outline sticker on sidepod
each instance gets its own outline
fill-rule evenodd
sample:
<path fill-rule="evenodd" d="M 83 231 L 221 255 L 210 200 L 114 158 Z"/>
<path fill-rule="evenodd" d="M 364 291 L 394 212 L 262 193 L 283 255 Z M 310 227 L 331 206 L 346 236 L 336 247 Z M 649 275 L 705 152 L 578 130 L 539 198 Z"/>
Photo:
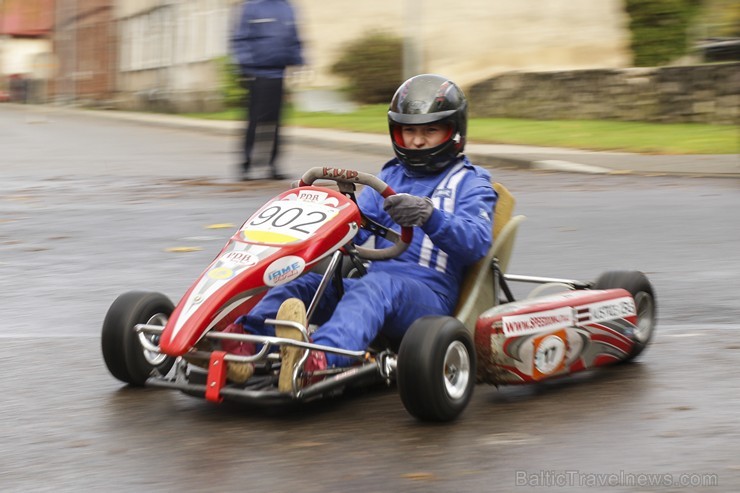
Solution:
<path fill-rule="evenodd" d="M 539 332 L 552 331 L 572 326 L 574 321 L 573 310 L 571 307 L 562 307 L 562 308 L 520 315 L 502 317 L 503 332 L 506 337 L 512 337 L 535 333 Z"/>
<path fill-rule="evenodd" d="M 534 360 L 533 377 L 537 379 L 550 375 L 559 371 L 564 367 L 566 352 L 566 344 L 563 339 L 566 339 L 565 331 L 562 330 L 557 333 L 543 336 L 536 338 L 533 342 L 535 347 L 534 354 Z"/>
<path fill-rule="evenodd" d="M 229 279 L 234 276 L 234 272 L 232 269 L 225 267 L 220 267 L 212 269 L 208 273 L 208 277 L 215 280 L 225 280 Z"/>
<path fill-rule="evenodd" d="M 263 280 L 267 286 L 274 286 L 283 284 L 299 276 L 305 270 L 305 262 L 301 257 L 295 256 L 286 256 L 275 261 L 266 269 Z"/>
<path fill-rule="evenodd" d="M 636 315 L 634 300 L 630 297 L 624 297 L 620 298 L 604 301 L 577 307 L 577 315 L 579 324 L 596 323 L 614 319 L 619 319 Z"/>

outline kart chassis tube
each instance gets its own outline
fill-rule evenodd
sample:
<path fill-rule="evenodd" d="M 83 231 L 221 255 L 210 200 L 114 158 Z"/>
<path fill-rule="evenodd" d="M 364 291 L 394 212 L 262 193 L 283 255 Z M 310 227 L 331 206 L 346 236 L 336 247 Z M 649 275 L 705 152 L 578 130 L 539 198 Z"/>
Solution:
<path fill-rule="evenodd" d="M 354 358 L 363 359 L 366 353 L 365 351 L 353 351 L 296 340 L 271 336 L 265 336 L 249 334 L 238 334 L 213 331 L 208 333 L 204 337 L 212 339 L 223 339 L 246 342 L 251 342 L 265 345 L 256 355 L 244 356 L 228 354 L 223 358 L 227 361 L 240 362 L 253 362 L 263 360 L 271 347 L 285 345 L 333 353 Z M 144 324 L 137 324 L 134 329 L 139 335 L 139 339 L 145 350 L 160 353 L 160 349 L 145 337 L 146 334 L 158 335 L 163 332 L 164 327 Z M 301 330 L 303 326 L 294 322 L 266 319 L 265 323 L 292 327 Z M 207 355 L 211 353 L 203 351 L 188 352 L 188 356 L 197 356 L 201 353 Z"/>
<path fill-rule="evenodd" d="M 585 289 L 590 287 L 591 283 L 577 280 L 556 278 L 533 276 L 520 275 L 508 274 L 504 274 L 505 280 L 513 282 L 535 283 L 540 284 L 547 284 L 551 283 L 558 284 L 564 284 L 572 286 L 576 289 Z"/>
<path fill-rule="evenodd" d="M 289 402 L 294 399 L 305 400 L 320 396 L 345 387 L 350 384 L 373 380 L 379 382 L 387 379 L 381 367 L 382 358 L 378 360 L 366 363 L 360 366 L 348 367 L 341 372 L 326 378 L 316 383 L 305 387 L 291 394 L 278 391 L 273 385 L 263 382 L 244 388 L 228 384 L 220 389 L 220 395 L 226 399 L 248 403 L 257 403 L 266 404 L 278 402 Z M 170 379 L 159 376 L 148 378 L 146 383 L 150 386 L 180 390 L 195 395 L 205 396 L 206 384 L 196 384 L 178 379 Z"/>
<path fill-rule="evenodd" d="M 265 359 L 271 347 L 285 345 L 323 351 L 361 359 L 365 357 L 365 351 L 354 351 L 314 344 L 308 342 L 270 336 L 255 335 L 246 333 L 242 334 L 214 331 L 209 331 L 203 336 L 210 339 L 224 339 L 238 341 L 259 343 L 263 345 L 262 349 L 254 355 L 244 356 L 228 354 L 223 358 L 227 361 L 242 362 L 253 362 Z M 336 251 L 332 256 L 330 264 L 326 270 L 310 304 L 307 316 L 309 320 L 329 282 L 336 272 L 342 255 L 341 251 Z M 138 334 L 140 343 L 144 349 L 157 353 L 161 353 L 161 349 L 150 340 L 145 335 L 160 335 L 165 327 L 155 325 L 137 324 L 134 329 Z M 267 319 L 264 323 L 291 327 L 297 329 L 307 338 L 306 328 L 295 322 Z M 193 357 L 201 357 L 206 360 L 210 357 L 210 353 L 205 351 L 192 351 L 187 354 Z M 298 367 L 302 367 L 302 360 Z"/>
<path fill-rule="evenodd" d="M 515 298 L 509 286 L 508 282 L 529 283 L 539 284 L 540 288 L 535 288 L 530 294 L 530 296 L 539 289 L 545 288 L 550 285 L 557 285 L 565 287 L 572 290 L 580 290 L 592 288 L 593 283 L 570 279 L 508 274 L 503 273 L 499 267 L 497 259 L 493 258 L 490 267 L 493 271 L 493 287 L 494 293 L 503 292 L 507 302 L 514 302 Z M 496 304 L 500 304 L 499 300 Z"/>
<path fill-rule="evenodd" d="M 340 264 L 343 253 L 338 249 L 333 255 L 323 277 L 309 306 L 307 312 L 307 319 L 309 323 L 327 286 L 331 279 L 335 274 L 337 269 Z"/>
<path fill-rule="evenodd" d="M 210 331 L 203 335 L 207 338 L 218 340 L 223 339 L 236 341 L 253 342 L 261 345 L 260 351 L 253 355 L 246 355 L 224 354 L 224 361 L 248 363 L 276 358 L 270 351 L 274 346 L 290 346 L 333 353 L 361 360 L 365 358 L 366 351 L 354 351 L 309 343 L 307 328 L 296 322 L 267 319 L 264 323 L 291 327 L 297 329 L 303 336 L 304 341 L 275 337 L 255 335 L 246 333 L 242 334 L 226 333 L 218 331 Z M 310 304 L 308 318 L 314 311 L 330 280 L 336 275 L 343 255 L 341 251 L 335 251 Z M 145 324 L 137 324 L 135 327 L 140 343 L 145 350 L 161 354 L 160 348 L 147 337 L 152 335 L 159 336 L 163 331 L 165 327 Z M 186 377 L 174 381 L 163 378 L 154 378 L 150 383 L 154 385 L 174 387 L 193 393 L 201 393 L 196 389 L 189 386 Z M 303 391 L 299 385 L 299 373 L 308 357 L 310 352 L 305 351 L 292 373 L 292 395 L 298 397 Z M 209 360 L 212 355 L 209 351 L 190 350 L 188 357 Z"/>

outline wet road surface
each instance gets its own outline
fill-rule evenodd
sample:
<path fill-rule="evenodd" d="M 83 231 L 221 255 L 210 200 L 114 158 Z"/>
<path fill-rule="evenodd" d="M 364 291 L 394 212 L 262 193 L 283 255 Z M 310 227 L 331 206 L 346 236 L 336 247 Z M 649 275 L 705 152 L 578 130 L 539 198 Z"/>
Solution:
<path fill-rule="evenodd" d="M 456 423 L 441 426 L 417 423 L 406 413 L 394 388 L 373 388 L 334 399 L 282 409 L 210 404 L 174 391 L 126 388 L 107 373 L 100 352 L 99 330 L 107 308 L 119 293 L 140 287 L 164 292 L 176 301 L 250 212 L 287 186 L 287 182 L 232 183 L 229 177 L 235 156 L 230 139 L 112 123 L 92 125 L 83 119 L 53 125 L 17 127 L 2 141 L 9 154 L 0 165 L 0 273 L 5 289 L 0 308 L 0 367 L 4 395 L 0 425 L 0 487 L 4 491 L 316 491 L 522 491 L 738 491 L 740 485 L 740 381 L 735 374 L 740 361 L 738 286 L 740 282 L 740 228 L 735 227 L 740 198 L 738 181 L 663 177 L 593 176 L 505 170 L 491 170 L 517 197 L 517 213 L 525 214 L 510 272 L 594 280 L 603 270 L 636 269 L 646 271 L 657 291 L 660 323 L 653 343 L 636 363 L 526 387 L 477 387 L 471 405 Z M 378 167 L 383 158 L 289 146 L 285 158 L 311 166 L 354 162 L 369 172 Z M 107 153 L 117 165 L 98 166 Z M 205 167 L 204 155 L 214 157 Z"/>

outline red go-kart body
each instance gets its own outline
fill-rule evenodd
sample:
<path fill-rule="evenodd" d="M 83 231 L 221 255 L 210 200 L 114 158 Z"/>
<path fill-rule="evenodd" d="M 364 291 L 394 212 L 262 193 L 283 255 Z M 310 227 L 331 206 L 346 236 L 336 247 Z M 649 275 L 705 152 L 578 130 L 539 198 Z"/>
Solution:
<path fill-rule="evenodd" d="M 375 382 L 396 383 L 404 406 L 418 420 L 451 421 L 466 408 L 477 382 L 499 385 L 532 383 L 634 358 L 647 346 L 655 329 L 656 311 L 654 291 L 645 274 L 635 271 L 607 271 L 594 282 L 505 274 L 518 219 L 503 219 L 490 252 L 469 269 L 459 307 L 452 316 L 423 316 L 413 323 L 400 341 L 378 341 L 358 351 L 312 343 L 312 315 L 328 284 L 344 287 L 344 265 L 350 265 L 361 276 L 368 262 L 395 258 L 407 249 L 414 235 L 411 227 L 387 228 L 363 214 L 355 200 L 355 184 L 369 186 L 385 198 L 395 193 L 386 183 L 367 173 L 326 167 L 308 169 L 297 186 L 269 200 L 239 228 L 175 306 L 165 294 L 147 291 L 130 291 L 119 296 L 110 307 L 103 323 L 101 342 L 104 361 L 112 376 L 130 385 L 170 388 L 214 402 L 277 403 L 312 399 L 338 394 L 346 388 Z M 294 280 L 311 269 L 322 276 L 307 308 L 306 320 L 299 323 L 289 317 L 264 322 L 275 327 L 275 336 L 222 330 L 253 308 L 269 289 Z M 306 362 L 311 350 L 349 357 L 355 364 L 339 368 L 307 369 Z M 356 244 L 354 240 L 361 228 L 392 245 L 382 248 Z M 516 282 L 541 284 L 526 299 L 516 300 L 507 285 Z M 253 344 L 256 354 L 228 352 L 224 340 Z M 334 181 L 338 190 L 313 185 L 318 178 Z M 502 187 L 494 215 L 507 210 Z M 560 287 L 561 293 L 534 296 L 550 287 Z M 251 373 L 240 379 L 234 369 L 247 366 Z M 298 359 L 283 356 L 291 351 L 302 356 Z"/>
<path fill-rule="evenodd" d="M 356 204 L 340 193 L 327 188 L 305 187 L 286 191 L 268 202 L 246 221 L 186 293 L 170 317 L 160 339 L 161 352 L 174 357 L 181 356 L 193 347 L 203 334 L 219 323 L 230 323 L 239 315 L 247 313 L 268 288 L 289 282 L 349 241 L 357 233 L 361 219 Z"/>

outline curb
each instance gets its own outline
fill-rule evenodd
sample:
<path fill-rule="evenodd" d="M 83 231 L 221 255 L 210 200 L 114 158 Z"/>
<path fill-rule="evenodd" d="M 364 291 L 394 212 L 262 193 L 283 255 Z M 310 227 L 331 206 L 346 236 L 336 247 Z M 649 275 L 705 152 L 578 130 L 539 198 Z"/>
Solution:
<path fill-rule="evenodd" d="M 617 175 L 710 177 L 740 179 L 740 155 L 727 155 L 727 160 L 710 164 L 711 172 L 687 171 L 701 166 L 679 162 L 669 165 L 655 161 L 653 157 L 639 154 L 604 152 L 542 147 L 480 144 L 470 143 L 466 153 L 471 161 L 478 165 L 492 168 L 530 170 L 584 174 Z M 166 114 L 130 112 L 112 110 L 108 111 L 37 105 L 18 105 L 11 103 L 3 103 L 47 118 L 57 114 L 70 114 L 130 122 L 138 124 L 233 137 L 242 136 L 246 123 L 242 121 L 207 120 Z M 370 153 L 386 157 L 392 154 L 386 134 L 367 134 L 337 130 L 290 126 L 282 126 L 281 133 L 287 143 L 352 152 Z M 585 156 L 584 161 L 604 161 L 614 163 L 614 156 L 623 156 L 629 167 L 592 164 L 570 160 L 556 159 L 559 155 L 571 157 Z M 719 157 L 724 155 L 681 156 L 696 159 Z M 733 156 L 738 164 L 730 163 Z"/>

